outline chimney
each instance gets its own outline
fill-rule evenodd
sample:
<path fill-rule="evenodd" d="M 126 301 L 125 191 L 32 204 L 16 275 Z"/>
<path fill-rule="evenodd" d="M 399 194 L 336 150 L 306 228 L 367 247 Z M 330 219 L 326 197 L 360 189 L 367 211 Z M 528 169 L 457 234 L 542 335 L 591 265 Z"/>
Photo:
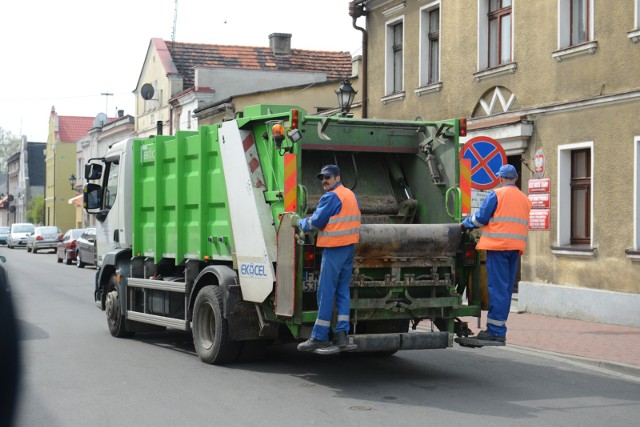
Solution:
<path fill-rule="evenodd" d="M 124 117 L 124 110 L 118 110 L 117 113 L 118 118 L 120 118 Z"/>
<path fill-rule="evenodd" d="M 291 55 L 291 34 L 283 33 L 273 33 L 269 35 L 270 45 L 271 50 L 274 55 Z"/>

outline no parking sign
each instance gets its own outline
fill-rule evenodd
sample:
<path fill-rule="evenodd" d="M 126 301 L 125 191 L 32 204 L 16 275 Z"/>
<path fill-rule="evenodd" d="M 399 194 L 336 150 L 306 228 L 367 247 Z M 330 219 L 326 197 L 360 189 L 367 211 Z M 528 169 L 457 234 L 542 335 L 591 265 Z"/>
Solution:
<path fill-rule="evenodd" d="M 471 161 L 471 187 L 478 190 L 488 190 L 497 186 L 500 182 L 500 178 L 496 175 L 502 165 L 507 164 L 507 157 L 505 152 L 499 142 L 489 137 L 484 136 L 480 136 L 471 139 L 465 143 L 460 152 L 460 159 L 467 159 Z"/>

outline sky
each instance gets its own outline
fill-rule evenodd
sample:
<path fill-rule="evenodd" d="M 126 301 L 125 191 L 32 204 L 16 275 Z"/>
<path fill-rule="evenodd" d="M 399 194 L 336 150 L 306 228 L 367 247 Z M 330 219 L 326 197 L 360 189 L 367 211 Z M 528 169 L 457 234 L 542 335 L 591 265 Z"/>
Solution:
<path fill-rule="evenodd" d="M 349 0 L 169 0 L 59 0 L 53 1 L 31 0 L 3 0 L 0 5 L 0 127 L 16 136 L 26 135 L 29 141 L 46 142 L 50 111 L 53 106 L 59 115 L 95 117 L 101 111 L 114 118 L 118 109 L 135 116 L 133 94 L 151 38 L 157 37 L 180 42 L 269 47 L 269 33 L 290 33 L 292 49 L 347 51 L 354 55 L 361 55 L 361 32 L 353 28 L 348 9 Z M 364 26 L 364 19 L 360 18 L 357 25 Z"/>

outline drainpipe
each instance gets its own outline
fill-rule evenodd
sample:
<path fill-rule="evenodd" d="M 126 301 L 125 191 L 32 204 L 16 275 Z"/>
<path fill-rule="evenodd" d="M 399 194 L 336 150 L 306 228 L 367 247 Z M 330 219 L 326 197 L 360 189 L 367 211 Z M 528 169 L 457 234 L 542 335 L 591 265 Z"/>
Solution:
<path fill-rule="evenodd" d="M 354 0 L 349 3 L 349 14 L 352 18 L 353 28 L 362 32 L 362 56 L 363 56 L 361 73 L 362 77 L 362 89 L 361 87 L 362 95 L 362 103 L 361 112 L 362 118 L 367 118 L 368 90 L 367 77 L 368 39 L 368 34 L 365 28 L 360 27 L 356 25 L 356 20 L 360 17 L 365 16 L 366 18 L 367 13 L 364 8 L 366 1 L 358 0 Z"/>

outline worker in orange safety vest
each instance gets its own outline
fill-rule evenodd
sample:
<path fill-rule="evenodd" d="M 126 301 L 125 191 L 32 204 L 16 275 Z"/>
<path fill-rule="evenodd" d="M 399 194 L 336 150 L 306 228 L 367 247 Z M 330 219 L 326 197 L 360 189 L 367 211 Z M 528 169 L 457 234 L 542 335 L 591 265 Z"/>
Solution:
<path fill-rule="evenodd" d="M 311 217 L 299 219 L 297 225 L 305 232 L 317 231 L 316 246 L 324 248 L 322 258 L 317 293 L 318 313 L 310 339 L 298 345 L 299 351 L 314 351 L 320 354 L 330 354 L 330 347 L 339 351 L 355 346 L 348 341 L 350 305 L 350 284 L 352 276 L 355 245 L 359 240 L 361 214 L 355 194 L 350 190 L 342 185 L 339 166 L 335 165 L 325 165 L 317 176 L 326 192 L 319 201 L 318 206 Z M 333 342 L 329 340 L 334 301 L 337 309 L 337 322 L 333 337 Z"/>
<path fill-rule="evenodd" d="M 487 329 L 478 333 L 477 338 L 483 340 L 506 342 L 506 323 L 510 308 L 514 284 L 516 277 L 519 259 L 525 250 L 531 201 L 515 184 L 518 177 L 517 171 L 513 165 L 508 164 L 502 166 L 497 174 L 500 178 L 501 187 L 489 193 L 475 214 L 464 219 L 461 225 L 463 232 L 467 229 L 482 228 L 482 234 L 476 248 L 487 250 L 486 265 L 488 277 L 489 305 L 487 316 Z"/>

